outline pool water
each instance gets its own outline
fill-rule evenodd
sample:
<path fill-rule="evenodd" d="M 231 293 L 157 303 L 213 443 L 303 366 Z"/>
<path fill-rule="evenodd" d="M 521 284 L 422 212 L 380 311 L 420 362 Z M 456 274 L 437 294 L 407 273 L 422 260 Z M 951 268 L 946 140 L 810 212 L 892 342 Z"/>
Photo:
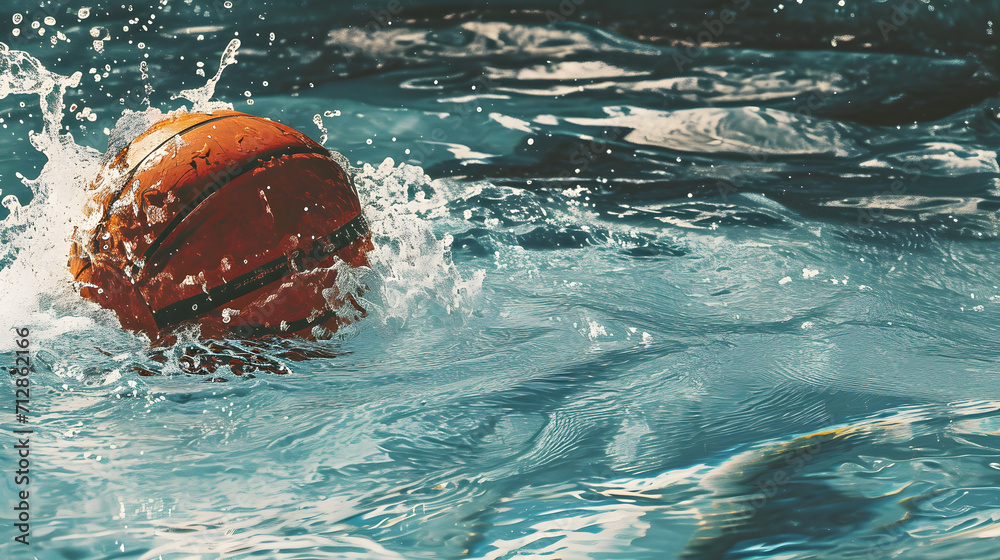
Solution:
<path fill-rule="evenodd" d="M 14 377 L 2 404 L 4 532 L 0 557 L 51 559 L 160 558 L 697 559 L 1000 558 L 1000 388 L 997 361 L 1000 273 L 995 265 L 1000 207 L 1000 67 L 992 2 L 925 0 L 898 3 L 731 0 L 689 2 L 493 1 L 477 7 L 437 0 L 375 2 L 150 0 L 129 3 L 53 0 L 38 8 L 5 1 L 0 26 L 10 50 L 0 53 L 0 175 L 4 212 L 0 232 L 2 358 L 14 368 L 16 329 L 28 328 L 32 363 L 29 423 L 16 423 Z M 174 347 L 151 349 L 147 339 L 121 330 L 114 315 L 78 297 L 65 264 L 72 227 L 82 225 L 82 193 L 110 142 L 136 134 L 127 125 L 181 108 L 230 107 L 290 124 L 348 158 L 375 237 L 371 270 L 360 271 L 369 316 L 330 341 L 201 341 L 189 330 Z M 30 487 L 30 546 L 14 541 L 15 495 Z M 15 483 L 17 429 L 30 428 L 31 485 Z M 192 367 L 199 360 L 244 359 L 243 369 Z"/>

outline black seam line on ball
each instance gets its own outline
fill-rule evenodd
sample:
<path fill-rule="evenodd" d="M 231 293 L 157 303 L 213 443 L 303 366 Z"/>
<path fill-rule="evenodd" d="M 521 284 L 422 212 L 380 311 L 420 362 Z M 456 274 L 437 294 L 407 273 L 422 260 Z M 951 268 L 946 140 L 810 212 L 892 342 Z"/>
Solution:
<path fill-rule="evenodd" d="M 280 326 L 273 326 L 269 327 L 262 324 L 245 325 L 236 327 L 230 331 L 239 336 L 254 337 L 259 337 L 271 334 L 276 335 L 293 333 L 311 326 L 324 323 L 336 314 L 332 311 L 328 311 L 313 319 L 305 318 L 290 322 L 283 330 Z"/>
<path fill-rule="evenodd" d="M 74 281 L 76 281 L 83 272 L 92 266 L 92 262 L 88 261 L 74 276 Z"/>
<path fill-rule="evenodd" d="M 194 124 L 171 136 L 145 155 L 136 165 L 131 168 L 126 179 L 122 184 L 122 189 L 112 197 L 105 208 L 101 221 L 98 223 L 104 223 L 110 215 L 111 208 L 114 204 L 128 188 L 134 176 L 143 163 L 153 154 L 172 141 L 177 136 L 182 136 L 205 125 L 211 124 L 223 119 L 241 116 L 240 115 L 225 115 L 213 118 Z M 100 244 L 100 241 L 95 231 L 94 244 L 94 250 L 97 251 Z"/>
<path fill-rule="evenodd" d="M 265 153 L 226 174 L 220 179 L 209 185 L 181 210 L 160 233 L 144 252 L 137 260 L 145 260 L 147 266 L 156 261 L 156 252 L 161 246 L 177 229 L 185 219 L 213 194 L 241 176 L 258 169 L 271 159 L 287 156 L 302 155 L 317 155 L 328 156 L 328 152 L 318 150 L 314 147 L 306 146 L 290 146 Z M 131 265 L 133 277 L 137 277 L 141 267 L 134 263 Z"/>
<path fill-rule="evenodd" d="M 171 304 L 153 312 L 153 318 L 159 329 L 188 320 L 212 310 L 283 278 L 292 272 L 292 264 L 289 256 L 284 256 L 273 260 L 251 271 L 199 294 Z M 361 213 L 332 233 L 317 239 L 299 255 L 318 261 L 350 245 L 370 232 L 367 224 Z"/>

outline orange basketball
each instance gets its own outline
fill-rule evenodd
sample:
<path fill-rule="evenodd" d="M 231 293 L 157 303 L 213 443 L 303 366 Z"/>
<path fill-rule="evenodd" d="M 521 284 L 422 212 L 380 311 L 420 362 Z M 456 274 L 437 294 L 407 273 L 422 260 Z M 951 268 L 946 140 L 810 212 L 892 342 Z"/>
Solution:
<path fill-rule="evenodd" d="M 364 313 L 351 293 L 337 294 L 335 262 L 339 259 L 353 266 L 365 266 L 371 242 L 356 191 L 344 169 L 331 159 L 328 150 L 294 129 L 272 121 L 232 111 L 218 111 L 211 114 L 182 113 L 155 124 L 104 165 L 91 187 L 96 193 L 88 212 L 101 214 L 94 229 L 78 234 L 71 248 L 69 266 L 82 296 L 116 312 L 123 327 L 160 339 L 180 324 L 199 323 L 204 337 L 312 336 L 313 327 L 322 326 L 331 331 Z M 351 305 L 357 312 L 336 314 L 345 304 Z"/>

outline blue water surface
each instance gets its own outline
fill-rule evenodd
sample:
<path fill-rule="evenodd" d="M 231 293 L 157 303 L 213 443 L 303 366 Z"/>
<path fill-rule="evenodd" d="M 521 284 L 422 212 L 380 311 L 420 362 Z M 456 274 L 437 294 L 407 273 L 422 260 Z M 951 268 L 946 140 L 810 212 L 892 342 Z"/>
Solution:
<path fill-rule="evenodd" d="M 210 342 L 186 339 L 156 355 L 145 338 L 121 331 L 113 315 L 79 300 L 63 267 L 40 268 L 24 241 L 45 225 L 23 180 L 74 162 L 49 160 L 32 147 L 28 133 L 43 126 L 38 95 L 0 98 L 0 187 L 24 220 L 4 223 L 2 267 L 32 271 L 52 282 L 35 294 L 7 275 L 2 327 L 32 329 L 31 545 L 13 541 L 15 438 L 3 439 L 3 558 L 73 559 L 318 558 L 761 559 L 1000 558 L 1000 386 L 997 382 L 1000 98 L 996 3 L 967 1 L 843 2 L 742 0 L 598 3 L 594 0 L 462 3 L 408 0 L 376 2 L 150 0 L 135 2 L 56 0 L 42 5 L 4 2 L 0 26 L 11 50 L 24 50 L 58 75 L 83 74 L 66 93 L 62 122 L 78 147 L 103 152 L 122 111 L 174 110 L 187 102 L 172 97 L 211 78 L 230 39 L 241 39 L 238 62 L 223 71 L 215 98 L 300 129 L 349 158 L 383 255 L 370 277 L 369 317 L 330 342 L 229 341 L 221 355 L 256 353 L 288 373 L 241 375 L 184 368 L 183 356 L 207 352 Z M 14 428 L 12 383 L 0 411 L 7 432 Z M 63 259 L 69 243 L 36 249 Z M 288 348 L 325 355 L 300 361 Z"/>

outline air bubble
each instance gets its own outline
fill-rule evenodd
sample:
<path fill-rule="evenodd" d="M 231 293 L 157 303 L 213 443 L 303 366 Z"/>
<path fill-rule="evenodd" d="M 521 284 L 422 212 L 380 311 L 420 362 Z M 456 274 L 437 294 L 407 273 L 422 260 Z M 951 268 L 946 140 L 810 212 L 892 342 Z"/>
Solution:
<path fill-rule="evenodd" d="M 56 24 L 56 22 L 55 18 L 51 16 L 47 16 L 43 20 L 45 24 L 51 26 Z"/>
<path fill-rule="evenodd" d="M 78 14 L 78 18 L 82 20 L 88 18 L 90 15 L 90 8 L 88 7 L 84 7 L 79 9 Z"/>
<path fill-rule="evenodd" d="M 266 87 L 270 84 L 266 80 L 262 82 L 262 84 L 265 88 Z"/>
<path fill-rule="evenodd" d="M 234 6 L 233 5 L 232 1 L 228 0 L 226 0 L 223 4 L 223 5 L 226 9 L 230 9 Z"/>
<path fill-rule="evenodd" d="M 276 36 L 275 37 L 275 33 L 271 32 L 269 35 L 269 39 L 270 41 L 274 41 Z"/>
<path fill-rule="evenodd" d="M 244 96 L 249 98 L 252 95 L 250 91 L 248 90 L 244 92 Z"/>
<path fill-rule="evenodd" d="M 15 25 L 19 25 L 23 20 L 23 16 L 19 13 L 14 13 L 16 14 L 13 14 L 12 20 Z"/>

